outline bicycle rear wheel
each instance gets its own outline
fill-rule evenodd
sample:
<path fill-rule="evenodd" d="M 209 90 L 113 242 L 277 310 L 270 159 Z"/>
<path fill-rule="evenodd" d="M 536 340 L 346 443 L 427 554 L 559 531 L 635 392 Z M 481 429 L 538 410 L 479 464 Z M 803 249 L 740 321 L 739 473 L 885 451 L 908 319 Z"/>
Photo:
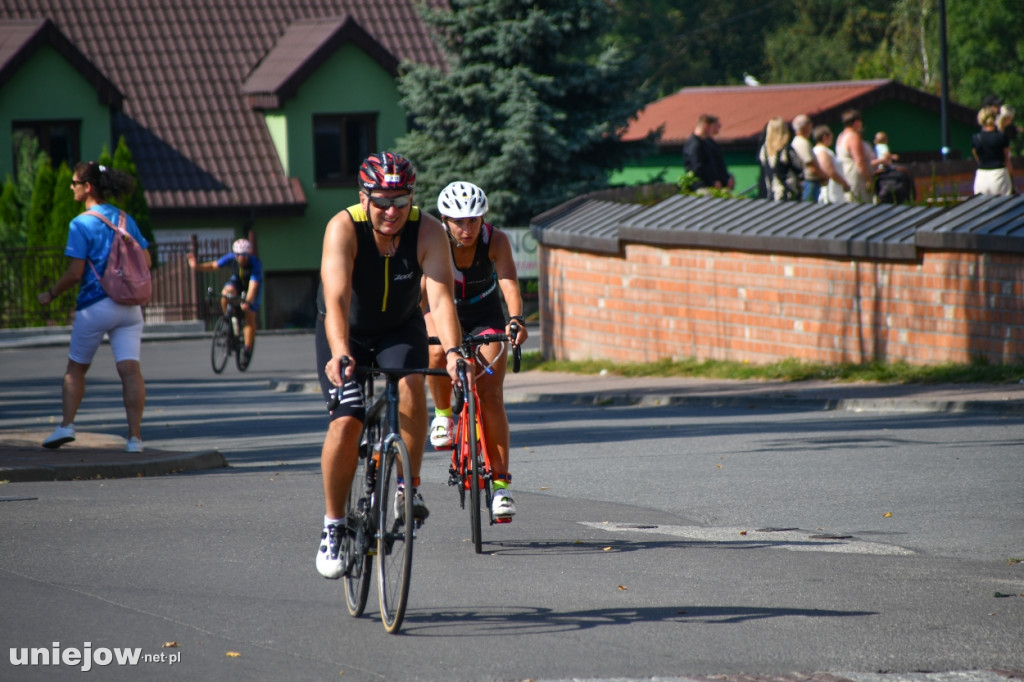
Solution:
<path fill-rule="evenodd" d="M 467 427 L 465 436 L 468 440 L 468 445 L 470 464 L 470 512 L 471 536 L 476 554 L 482 553 L 481 504 L 480 496 L 481 482 L 479 443 L 476 431 L 477 422 L 476 411 L 476 395 L 469 395 L 467 399 Z"/>
<path fill-rule="evenodd" d="M 346 505 L 346 517 L 349 527 L 355 529 L 354 534 L 348 533 L 344 539 L 343 549 L 349 569 L 344 578 L 346 605 L 350 614 L 355 617 L 361 616 L 364 611 L 368 595 L 371 576 L 371 556 L 368 550 L 374 540 L 369 534 L 374 532 L 373 526 L 367 522 L 367 516 L 370 506 L 370 500 L 364 497 L 367 477 L 373 475 L 369 468 L 373 463 L 370 458 L 361 458 L 359 467 L 353 480 Z"/>
<path fill-rule="evenodd" d="M 378 502 L 379 508 L 378 541 L 376 562 L 381 616 L 386 631 L 393 634 L 399 630 L 405 614 L 411 577 L 414 531 L 415 524 L 412 520 L 412 505 L 411 466 L 407 448 L 401 438 L 393 437 L 388 440 L 378 476 Z M 399 467 L 409 481 L 402 503 L 396 510 L 395 495 Z"/>
<path fill-rule="evenodd" d="M 232 331 L 228 319 L 222 316 L 218 320 L 214 328 L 211 353 L 211 360 L 213 371 L 218 374 L 222 372 L 226 366 L 227 362 L 232 350 Z"/>

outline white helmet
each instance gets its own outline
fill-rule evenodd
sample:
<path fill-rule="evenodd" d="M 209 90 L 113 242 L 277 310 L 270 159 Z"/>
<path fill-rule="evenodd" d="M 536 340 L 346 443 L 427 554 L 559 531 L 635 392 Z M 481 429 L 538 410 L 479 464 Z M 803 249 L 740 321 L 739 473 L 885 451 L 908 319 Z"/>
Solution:
<path fill-rule="evenodd" d="M 254 250 L 250 241 L 243 238 L 244 239 L 239 239 L 234 242 L 232 248 L 233 254 L 240 255 L 246 254 L 251 255 Z"/>
<path fill-rule="evenodd" d="M 483 216 L 488 210 L 488 202 L 485 193 L 477 186 L 468 182 L 457 181 L 450 184 L 440 193 L 437 203 L 438 210 L 442 216 L 455 219 L 479 217 Z"/>

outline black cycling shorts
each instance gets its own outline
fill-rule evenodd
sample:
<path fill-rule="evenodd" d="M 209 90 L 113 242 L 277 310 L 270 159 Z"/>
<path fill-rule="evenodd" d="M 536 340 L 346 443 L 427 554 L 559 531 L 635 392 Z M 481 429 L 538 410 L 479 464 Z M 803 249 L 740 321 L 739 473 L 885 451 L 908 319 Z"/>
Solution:
<path fill-rule="evenodd" d="M 426 329 L 422 315 L 414 314 L 400 326 L 383 334 L 372 337 L 351 336 L 349 345 L 357 366 L 375 366 L 387 368 L 420 369 L 428 367 L 428 345 Z M 330 415 L 331 420 L 346 416 L 356 417 L 360 421 L 364 421 L 366 407 L 362 390 L 362 377 L 357 373 L 353 379 L 346 382 L 342 388 L 341 403 Z M 323 318 L 318 314 L 316 323 L 315 336 L 317 375 L 325 403 L 331 399 L 331 391 L 336 388 L 326 377 L 325 368 L 332 355 L 326 336 Z"/>

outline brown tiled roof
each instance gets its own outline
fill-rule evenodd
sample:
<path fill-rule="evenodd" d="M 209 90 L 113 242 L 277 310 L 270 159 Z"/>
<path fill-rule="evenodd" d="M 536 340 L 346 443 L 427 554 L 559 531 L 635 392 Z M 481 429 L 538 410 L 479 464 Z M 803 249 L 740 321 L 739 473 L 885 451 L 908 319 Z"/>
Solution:
<path fill-rule="evenodd" d="M 286 97 L 290 87 L 298 83 L 326 50 L 349 38 L 368 50 L 394 73 L 396 59 L 442 65 L 441 57 L 416 12 L 414 0 L 25 0 L 0 3 L 0 28 L 5 36 L 25 30 L 21 20 L 48 18 L 99 73 L 105 74 L 124 97 L 123 108 L 114 121 L 115 135 L 126 135 L 154 215 L 183 212 L 299 211 L 306 202 L 298 182 L 285 176 L 260 113 L 253 108 L 250 96 Z M 0 77 L 24 52 L 20 49 L 10 50 L 0 38 Z M 304 54 L 290 54 L 285 48 L 302 42 L 305 28 L 309 29 Z"/>
<path fill-rule="evenodd" d="M 761 133 L 770 117 L 781 116 L 789 122 L 798 114 L 807 114 L 817 123 L 837 123 L 844 110 L 851 108 L 864 109 L 882 100 L 895 99 L 911 102 L 925 109 L 939 111 L 940 101 L 938 97 L 890 80 L 863 80 L 756 86 L 690 87 L 656 101 L 644 108 L 626 130 L 623 140 L 640 140 L 651 131 L 664 126 L 661 143 L 665 145 L 682 144 L 691 134 L 701 113 L 719 116 L 722 126 L 721 131 L 716 138 L 720 144 L 753 143 Z M 974 125 L 975 112 L 960 105 L 949 103 L 948 110 L 950 117 Z"/>
<path fill-rule="evenodd" d="M 0 22 L 0 88 L 9 81 L 22 65 L 29 59 L 44 45 L 49 45 L 65 58 L 97 91 L 102 103 L 115 108 L 121 108 L 124 98 L 122 94 L 112 82 L 69 41 L 49 19 L 29 19 L 13 21 Z"/>

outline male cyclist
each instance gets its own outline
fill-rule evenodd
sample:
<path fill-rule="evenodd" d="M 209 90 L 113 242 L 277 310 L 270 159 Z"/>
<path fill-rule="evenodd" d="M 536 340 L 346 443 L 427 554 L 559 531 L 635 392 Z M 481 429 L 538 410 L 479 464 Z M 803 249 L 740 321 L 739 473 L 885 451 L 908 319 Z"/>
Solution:
<path fill-rule="evenodd" d="M 258 257 L 254 256 L 252 243 L 246 239 L 238 239 L 233 244 L 231 252 L 216 260 L 198 263 L 195 254 L 190 251 L 188 255 L 188 264 L 194 269 L 202 271 L 214 271 L 222 267 L 230 267 L 234 270 L 221 291 L 221 307 L 224 312 L 227 308 L 227 296 L 241 296 L 240 307 L 245 314 L 244 343 L 243 356 L 244 362 L 248 363 L 251 357 L 255 339 L 257 318 L 262 292 L 262 264 Z"/>
<path fill-rule="evenodd" d="M 487 197 L 480 188 L 470 182 L 452 182 L 440 193 L 437 204 L 449 241 L 455 281 L 455 301 L 460 322 L 464 332 L 476 335 L 503 333 L 516 344 L 522 344 L 527 338 L 516 267 L 509 239 L 505 234 L 482 220 L 489 207 Z M 478 354 L 481 363 L 490 370 L 476 377 L 484 438 L 490 449 L 494 493 L 491 512 L 497 519 L 515 516 L 516 508 L 508 489 L 511 479 L 509 468 L 510 434 L 503 398 L 503 385 L 507 362 L 505 342 L 494 342 L 480 347 Z M 435 416 L 430 428 L 430 443 L 439 449 L 451 446 L 452 436 L 451 385 L 446 377 L 430 376 L 428 382 L 435 407 Z M 431 367 L 444 366 L 443 348 L 431 346 Z M 425 313 L 428 334 L 434 334 L 433 311 Z M 499 295 L 499 289 L 511 316 L 506 322 Z M 513 336 L 511 324 L 517 322 L 518 332 Z"/>
<path fill-rule="evenodd" d="M 452 296 L 452 273 L 445 234 L 440 222 L 414 205 L 415 171 L 411 163 L 399 154 L 386 152 L 370 155 L 359 169 L 360 202 L 341 211 L 328 222 L 324 237 L 315 339 L 317 371 L 324 398 L 329 401 L 333 390 L 337 390 L 341 402 L 331 413 L 321 457 L 326 511 L 316 562 L 318 573 L 333 580 L 342 576 L 346 568 L 338 543 L 344 530 L 346 502 L 358 462 L 358 448 L 366 408 L 355 368 L 376 362 L 380 367 L 422 369 L 428 365 L 427 334 L 420 308 L 421 279 L 434 314 L 439 336 L 447 349 L 447 371 L 455 379 L 461 333 Z M 427 426 L 424 374 L 412 374 L 400 379 L 400 430 L 410 456 L 411 472 L 405 472 L 396 495 L 396 508 L 407 491 L 412 495 L 413 516 L 422 521 L 429 513 L 417 488 Z M 352 361 L 342 368 L 343 358 Z"/>

